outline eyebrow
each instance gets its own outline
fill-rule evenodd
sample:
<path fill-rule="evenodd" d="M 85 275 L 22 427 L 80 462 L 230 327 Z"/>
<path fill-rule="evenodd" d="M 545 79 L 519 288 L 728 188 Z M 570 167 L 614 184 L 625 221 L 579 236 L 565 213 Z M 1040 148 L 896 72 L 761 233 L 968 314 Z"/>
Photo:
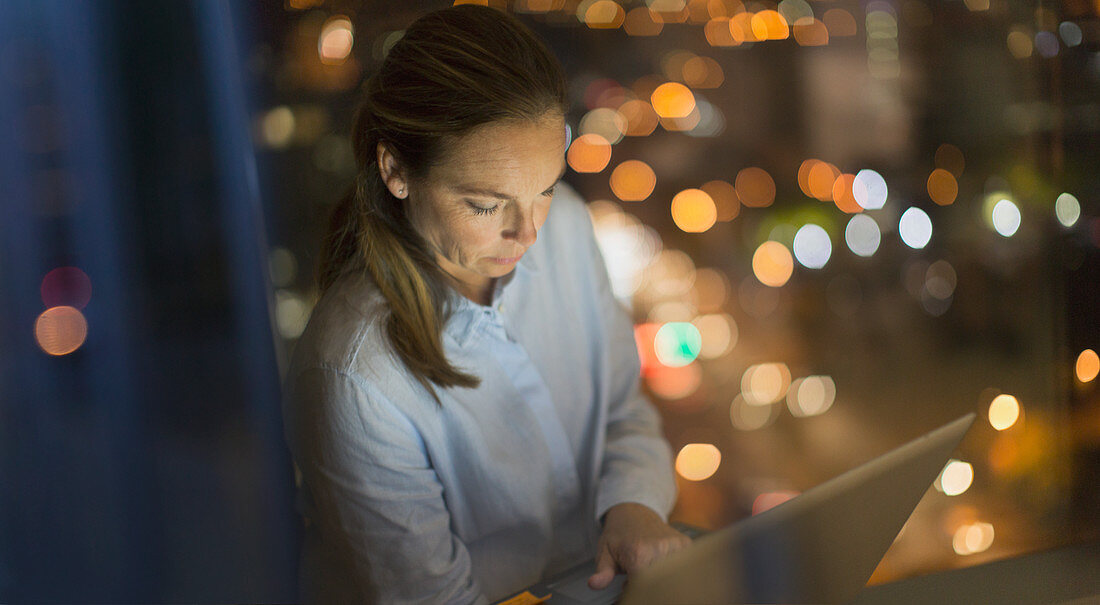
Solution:
<path fill-rule="evenodd" d="M 514 201 L 514 197 L 506 194 L 488 189 L 464 186 L 458 186 L 453 188 L 458 192 L 464 194 L 477 195 L 495 198 L 508 201 Z M 552 189 L 561 179 L 567 171 L 567 166 L 564 162 L 561 171 L 553 183 L 546 190 Z"/>

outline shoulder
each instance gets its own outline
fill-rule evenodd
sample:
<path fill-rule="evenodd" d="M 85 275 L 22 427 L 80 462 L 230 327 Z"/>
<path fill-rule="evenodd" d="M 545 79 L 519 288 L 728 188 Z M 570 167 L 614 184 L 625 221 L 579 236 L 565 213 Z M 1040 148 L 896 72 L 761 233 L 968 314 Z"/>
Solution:
<path fill-rule="evenodd" d="M 392 366 L 393 355 L 384 331 L 389 312 L 388 305 L 368 278 L 354 276 L 341 278 L 326 291 L 314 308 L 306 328 L 296 344 L 288 372 L 289 379 L 310 368 L 328 368 L 342 374 L 357 375 L 384 372 Z"/>

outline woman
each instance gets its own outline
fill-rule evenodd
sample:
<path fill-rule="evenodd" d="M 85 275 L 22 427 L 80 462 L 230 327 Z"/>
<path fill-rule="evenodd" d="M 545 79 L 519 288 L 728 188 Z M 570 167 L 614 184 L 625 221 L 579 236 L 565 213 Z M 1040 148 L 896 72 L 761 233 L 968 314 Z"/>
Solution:
<path fill-rule="evenodd" d="M 411 25 L 369 82 L 352 133 L 359 172 L 354 187 L 336 211 L 322 257 L 320 300 L 294 353 L 284 411 L 288 441 L 301 475 L 299 506 L 307 525 L 300 578 L 306 602 L 483 603 L 505 597 L 594 555 L 598 563 L 589 587 L 607 587 L 616 572 L 632 573 L 690 541 L 665 523 L 676 496 L 668 446 L 661 436 L 658 415 L 638 390 L 639 367 L 630 320 L 612 295 L 583 202 L 558 180 L 564 172 L 566 91 L 561 67 L 529 30 L 510 17 L 488 8 L 461 6 L 429 14 Z"/>

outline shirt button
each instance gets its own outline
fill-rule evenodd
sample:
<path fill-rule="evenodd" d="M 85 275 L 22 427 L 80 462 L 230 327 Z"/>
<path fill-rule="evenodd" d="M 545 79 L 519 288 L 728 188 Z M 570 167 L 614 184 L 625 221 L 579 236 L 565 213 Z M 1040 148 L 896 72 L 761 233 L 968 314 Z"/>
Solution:
<path fill-rule="evenodd" d="M 497 310 L 502 313 L 505 309 L 505 305 L 502 303 L 497 306 Z"/>

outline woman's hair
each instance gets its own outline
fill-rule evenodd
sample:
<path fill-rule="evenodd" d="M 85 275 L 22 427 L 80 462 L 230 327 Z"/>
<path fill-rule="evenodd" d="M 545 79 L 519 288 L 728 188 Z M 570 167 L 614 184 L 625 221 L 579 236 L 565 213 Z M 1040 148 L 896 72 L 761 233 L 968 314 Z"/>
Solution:
<path fill-rule="evenodd" d="M 529 29 L 509 15 L 481 6 L 463 5 L 429 13 L 412 23 L 365 85 L 365 95 L 353 121 L 352 140 L 357 168 L 357 178 L 334 210 L 322 247 L 317 285 L 322 294 L 342 276 L 349 273 L 370 276 L 390 307 L 385 327 L 389 343 L 410 372 L 438 400 L 433 387 L 477 387 L 479 379 L 456 368 L 447 360 L 442 343 L 442 330 L 449 312 L 446 306 L 448 287 L 431 250 L 410 223 L 405 202 L 391 194 L 379 174 L 376 151 L 380 142 L 394 155 L 407 180 L 414 182 L 427 176 L 429 169 L 445 160 L 449 145 L 478 126 L 504 120 L 536 121 L 551 111 L 563 113 L 567 105 L 565 77 L 558 61 Z"/>

